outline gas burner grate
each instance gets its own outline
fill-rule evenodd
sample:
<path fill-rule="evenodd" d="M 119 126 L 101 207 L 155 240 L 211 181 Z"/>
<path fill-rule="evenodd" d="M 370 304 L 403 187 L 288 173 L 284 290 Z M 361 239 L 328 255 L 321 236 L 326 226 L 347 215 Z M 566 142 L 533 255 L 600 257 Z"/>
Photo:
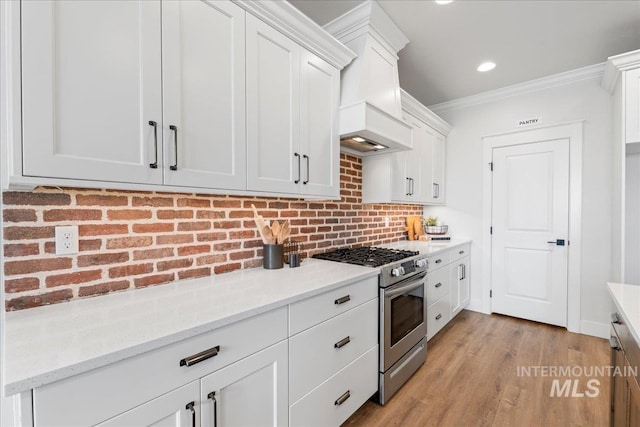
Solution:
<path fill-rule="evenodd" d="M 313 255 L 314 258 L 364 266 L 374 267 L 378 267 L 420 254 L 418 251 L 411 251 L 374 247 L 360 247 L 358 248 L 343 248 L 320 254 Z"/>

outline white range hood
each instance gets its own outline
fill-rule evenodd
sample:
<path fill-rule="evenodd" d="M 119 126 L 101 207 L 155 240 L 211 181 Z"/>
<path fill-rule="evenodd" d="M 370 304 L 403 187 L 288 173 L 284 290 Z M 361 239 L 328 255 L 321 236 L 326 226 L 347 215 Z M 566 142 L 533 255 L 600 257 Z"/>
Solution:
<path fill-rule="evenodd" d="M 345 45 L 358 54 L 357 58 L 342 71 L 341 80 L 340 132 L 341 138 L 341 150 L 360 156 L 412 149 L 411 127 L 402 120 L 401 97 L 398 73 L 398 53 L 409 41 L 378 3 L 374 1 L 367 1 L 325 25 L 325 29 Z"/>

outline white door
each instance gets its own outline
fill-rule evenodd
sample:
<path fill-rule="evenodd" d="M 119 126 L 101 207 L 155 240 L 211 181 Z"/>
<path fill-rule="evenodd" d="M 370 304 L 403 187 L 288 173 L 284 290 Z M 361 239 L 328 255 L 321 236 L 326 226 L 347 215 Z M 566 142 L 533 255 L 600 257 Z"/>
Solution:
<path fill-rule="evenodd" d="M 246 14 L 246 23 L 247 156 L 247 190 L 289 193 L 299 193 L 303 176 L 303 159 L 299 149 L 300 79 L 300 56 L 302 48 L 290 39 L 252 15 Z"/>
<path fill-rule="evenodd" d="M 231 2 L 210 1 L 165 1 L 162 8 L 163 50 L 164 138 L 164 179 L 166 185 L 232 189 L 245 189 L 246 184 L 245 135 L 245 65 L 244 58 L 245 36 L 245 11 Z"/>
<path fill-rule="evenodd" d="M 287 341 L 277 344 L 215 372 L 201 379 L 202 426 L 288 426 L 288 348 Z"/>
<path fill-rule="evenodd" d="M 566 327 L 567 321 L 567 294 L 569 167 L 569 139 L 559 139 L 549 141 L 502 147 L 493 149 L 492 255 L 492 311 L 512 316 Z"/>
<path fill-rule="evenodd" d="M 156 157 L 154 127 L 157 127 L 157 137 L 161 138 L 162 115 L 161 106 L 161 26 L 159 1 L 42 1 L 21 2 L 23 137 L 24 175 L 91 180 L 146 183 L 162 183 L 162 169 L 149 167 Z"/>
<path fill-rule="evenodd" d="M 303 190 L 305 194 L 339 198 L 339 141 L 338 116 L 340 81 L 340 71 L 315 55 L 309 52 L 304 52 L 301 68 L 300 137 L 301 141 L 300 151 L 303 156 Z"/>
<path fill-rule="evenodd" d="M 200 393 L 199 381 L 195 381 L 161 396 L 98 425 L 95 427 L 129 427 L 133 426 L 140 427 L 190 427 L 200 425 L 199 395 Z"/>

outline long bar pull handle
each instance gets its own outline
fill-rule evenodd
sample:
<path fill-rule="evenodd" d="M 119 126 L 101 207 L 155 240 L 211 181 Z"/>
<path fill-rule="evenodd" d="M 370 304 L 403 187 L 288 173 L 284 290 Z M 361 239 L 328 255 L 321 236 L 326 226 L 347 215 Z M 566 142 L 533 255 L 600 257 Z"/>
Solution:
<path fill-rule="evenodd" d="M 464 264 L 462 265 L 463 269 L 463 279 L 466 279 L 466 265 Z"/>
<path fill-rule="evenodd" d="M 170 130 L 174 131 L 174 140 L 175 160 L 175 164 L 170 166 L 170 170 L 176 171 L 178 168 L 178 143 L 177 128 L 175 125 L 171 125 L 169 126 Z"/>
<path fill-rule="evenodd" d="M 208 349 L 204 351 L 180 360 L 180 366 L 187 366 L 187 367 L 191 366 L 218 355 L 220 350 L 220 346 L 215 346 L 215 347 Z"/>
<path fill-rule="evenodd" d="M 298 178 L 293 182 L 296 184 L 298 184 L 300 182 L 301 178 L 301 161 L 300 154 L 298 153 L 294 153 L 294 156 L 297 157 L 298 161 Z"/>
<path fill-rule="evenodd" d="M 611 322 L 615 324 L 622 324 L 619 317 L 617 313 L 612 313 L 611 316 Z"/>
<path fill-rule="evenodd" d="M 435 318 L 435 320 L 438 320 L 442 318 L 442 314 L 438 314 Z"/>
<path fill-rule="evenodd" d="M 410 178 L 411 188 L 411 195 L 414 195 L 414 185 L 415 183 L 413 178 Z"/>
<path fill-rule="evenodd" d="M 213 406 L 213 427 L 217 427 L 217 400 L 215 396 L 216 395 L 215 391 L 211 392 L 207 395 L 207 398 L 212 400 Z"/>
<path fill-rule="evenodd" d="M 334 344 L 334 348 L 339 349 L 343 347 L 349 343 L 350 341 L 350 337 L 348 336 L 346 337 Z"/>
<path fill-rule="evenodd" d="M 344 296 L 335 300 L 334 303 L 336 305 L 340 305 L 349 301 L 350 301 L 350 295 L 345 295 L 347 296 Z"/>
<path fill-rule="evenodd" d="M 460 264 L 458 266 L 458 279 L 459 281 L 463 279 L 464 279 L 463 266 L 464 265 Z"/>
<path fill-rule="evenodd" d="M 158 168 L 158 148 L 157 127 L 157 122 L 153 121 L 149 121 L 148 124 L 154 127 L 154 138 L 155 156 L 155 160 L 154 162 L 149 164 L 149 167 L 154 169 Z"/>
<path fill-rule="evenodd" d="M 438 183 L 436 183 L 437 193 L 437 198 L 441 197 L 440 196 L 440 184 Z"/>
<path fill-rule="evenodd" d="M 407 196 L 411 195 L 410 190 L 410 178 L 408 177 L 406 177 L 405 186 L 406 191 L 405 195 Z"/>
<path fill-rule="evenodd" d="M 195 402 L 193 401 L 186 405 L 185 409 L 190 411 L 192 416 L 192 427 L 196 427 L 196 419 Z"/>
<path fill-rule="evenodd" d="M 620 351 L 621 349 L 621 347 L 616 337 L 612 336 L 611 336 L 609 340 L 609 343 L 612 350 Z"/>
<path fill-rule="evenodd" d="M 344 394 L 339 397 L 334 403 L 334 405 L 339 406 L 343 404 L 350 396 L 350 390 L 347 390 Z"/>
<path fill-rule="evenodd" d="M 438 198 L 437 191 L 437 185 L 434 181 L 434 183 L 432 183 L 432 189 L 433 199 Z"/>
<path fill-rule="evenodd" d="M 310 180 L 309 176 L 310 172 L 309 173 L 310 162 L 310 158 L 306 154 L 302 156 L 304 157 L 302 158 L 306 159 L 306 166 L 307 170 L 306 179 L 303 183 L 304 185 L 308 184 L 309 180 Z"/>

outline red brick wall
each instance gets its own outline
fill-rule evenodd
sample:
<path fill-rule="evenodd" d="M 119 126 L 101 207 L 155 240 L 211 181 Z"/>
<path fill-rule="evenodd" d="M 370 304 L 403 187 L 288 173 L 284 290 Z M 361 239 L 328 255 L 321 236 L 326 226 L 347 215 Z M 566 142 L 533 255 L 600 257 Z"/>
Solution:
<path fill-rule="evenodd" d="M 374 245 L 405 239 L 405 216 L 422 214 L 422 206 L 385 204 L 361 205 L 361 160 L 356 157 L 341 155 L 341 201 L 308 201 L 294 199 L 80 189 L 39 188 L 32 192 L 3 192 L 4 271 L 5 275 L 6 310 L 18 310 L 90 296 L 160 284 L 178 280 L 262 266 L 262 244 L 254 225 L 251 204 L 255 205 L 266 219 L 290 220 L 293 240 L 302 242 L 306 256 L 340 246 Z M 80 253 L 76 255 L 55 255 L 54 226 L 73 224 L 79 225 Z M 384 227 L 384 219 L 390 216 L 390 227 Z"/>

